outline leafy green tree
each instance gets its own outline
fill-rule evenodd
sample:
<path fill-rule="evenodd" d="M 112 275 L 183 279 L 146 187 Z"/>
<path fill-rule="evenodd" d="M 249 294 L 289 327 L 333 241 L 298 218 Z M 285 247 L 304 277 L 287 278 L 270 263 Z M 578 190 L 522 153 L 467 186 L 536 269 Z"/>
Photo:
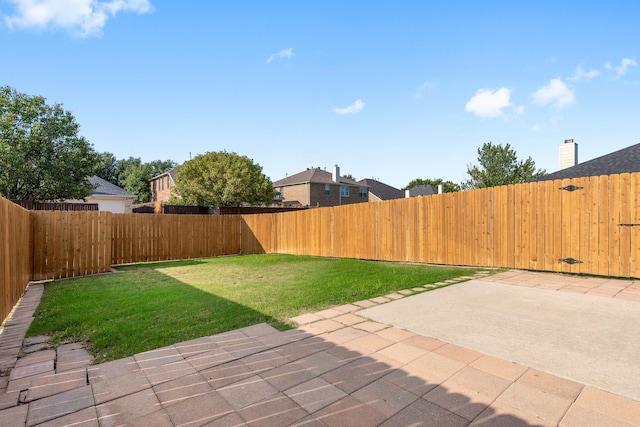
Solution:
<path fill-rule="evenodd" d="M 107 152 L 97 153 L 97 164 L 93 174 L 115 185 L 119 185 L 117 173 L 117 169 L 118 161 L 114 154 Z"/>
<path fill-rule="evenodd" d="M 351 174 L 345 174 L 347 175 L 342 175 L 343 178 L 350 179 L 354 181 L 356 181 L 356 178 Z"/>
<path fill-rule="evenodd" d="M 133 203 L 145 203 L 151 201 L 150 179 L 176 166 L 175 162 L 171 160 L 155 160 L 144 164 L 140 158 L 129 157 L 128 159 L 119 160 L 116 165 L 115 174 L 117 178 L 117 184 L 129 192 L 137 196 Z"/>
<path fill-rule="evenodd" d="M 239 206 L 245 203 L 252 205 L 269 205 L 274 200 L 275 192 L 271 182 L 262 172 L 262 167 L 247 157 L 224 151 L 210 152 L 197 156 L 186 162 L 177 169 L 175 181 L 177 194 L 181 197 L 183 204 L 203 206 Z"/>
<path fill-rule="evenodd" d="M 437 189 L 440 184 L 444 185 L 443 186 L 443 193 L 460 191 L 461 189 L 460 185 L 449 181 L 445 181 L 439 178 L 437 179 L 423 179 L 419 178 L 413 180 L 402 189 L 407 190 L 419 185 L 431 185 Z"/>
<path fill-rule="evenodd" d="M 7 86 L 2 86 L 0 90 L 0 196 L 11 199 L 31 199 L 39 201 L 73 199 L 83 199 L 92 193 L 93 187 L 87 179 L 94 174 L 97 157 L 92 145 L 83 137 L 79 135 L 79 126 L 71 112 L 64 110 L 60 104 L 48 105 L 44 97 L 27 95 Z"/>
<path fill-rule="evenodd" d="M 470 177 L 468 180 L 462 183 L 462 187 L 466 189 L 484 188 L 496 186 L 528 182 L 535 178 L 546 174 L 545 169 L 536 169 L 535 163 L 530 156 L 525 160 L 519 160 L 515 150 L 511 148 L 509 144 L 505 146 L 499 145 L 494 145 L 489 141 L 477 150 L 479 165 L 468 165 L 467 172 Z"/>

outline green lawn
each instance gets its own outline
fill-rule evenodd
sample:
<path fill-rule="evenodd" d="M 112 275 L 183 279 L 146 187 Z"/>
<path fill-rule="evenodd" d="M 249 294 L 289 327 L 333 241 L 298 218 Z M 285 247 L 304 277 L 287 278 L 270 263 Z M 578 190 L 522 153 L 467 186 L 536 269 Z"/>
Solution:
<path fill-rule="evenodd" d="M 437 282 L 474 273 L 476 269 L 282 255 L 252 255 L 148 264 L 119 267 L 118 273 L 48 282 L 28 335 L 52 335 L 54 342 L 86 341 L 97 362 L 112 360 L 198 337 L 210 335 L 259 323 L 266 322 L 281 330 L 292 327 L 288 319 L 303 313 L 383 295 L 390 292 Z"/>

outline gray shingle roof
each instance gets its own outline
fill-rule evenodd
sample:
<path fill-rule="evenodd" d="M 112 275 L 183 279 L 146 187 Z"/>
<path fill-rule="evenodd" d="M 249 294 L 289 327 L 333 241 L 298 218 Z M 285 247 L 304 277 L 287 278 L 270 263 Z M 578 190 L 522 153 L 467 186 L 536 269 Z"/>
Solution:
<path fill-rule="evenodd" d="M 640 144 L 636 144 L 609 154 L 578 164 L 572 167 L 561 170 L 538 178 L 532 181 L 542 181 L 605 175 L 636 172 L 640 172 Z"/>
<path fill-rule="evenodd" d="M 373 194 L 377 197 L 382 200 L 390 200 L 395 199 L 404 198 L 404 193 L 403 191 L 374 179 L 362 179 L 358 183 L 369 187 L 369 192 Z"/>
<path fill-rule="evenodd" d="M 410 189 L 409 188 L 409 193 L 410 197 L 422 196 L 431 195 L 437 194 L 437 190 L 434 186 L 430 185 L 426 184 L 428 185 L 421 185 L 415 186 Z"/>
<path fill-rule="evenodd" d="M 311 183 L 332 184 L 336 184 L 332 178 L 332 173 L 323 170 L 319 168 L 311 168 L 283 179 L 277 181 L 273 183 L 274 187 Z M 340 177 L 340 183 L 342 184 L 358 186 L 364 186 L 348 178 Z"/>
<path fill-rule="evenodd" d="M 93 191 L 92 195 L 104 195 L 117 196 L 134 197 L 136 196 L 119 187 L 97 176 L 93 176 L 88 179 L 92 185 L 97 186 Z"/>

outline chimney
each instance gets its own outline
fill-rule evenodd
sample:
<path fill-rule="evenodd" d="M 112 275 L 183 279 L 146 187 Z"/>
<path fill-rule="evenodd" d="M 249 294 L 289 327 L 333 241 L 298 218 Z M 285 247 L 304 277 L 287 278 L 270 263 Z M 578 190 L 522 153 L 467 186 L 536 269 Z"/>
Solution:
<path fill-rule="evenodd" d="M 443 184 L 438 184 L 437 193 L 438 194 L 443 194 Z"/>
<path fill-rule="evenodd" d="M 411 197 L 410 192 L 410 190 L 408 189 L 406 190 L 405 191 L 405 198 L 409 198 Z"/>
<path fill-rule="evenodd" d="M 560 145 L 559 150 L 559 170 L 565 169 L 574 166 L 578 164 L 578 144 L 574 143 L 574 139 L 566 139 L 564 143 Z"/>
<path fill-rule="evenodd" d="M 336 163 L 333 168 L 332 179 L 334 182 L 339 183 L 340 183 L 340 169 L 338 165 Z"/>

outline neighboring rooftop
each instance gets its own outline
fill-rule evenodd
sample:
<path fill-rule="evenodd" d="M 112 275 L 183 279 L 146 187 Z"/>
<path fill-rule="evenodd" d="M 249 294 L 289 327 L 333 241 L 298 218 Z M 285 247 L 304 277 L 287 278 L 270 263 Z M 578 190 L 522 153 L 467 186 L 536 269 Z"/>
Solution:
<path fill-rule="evenodd" d="M 415 186 L 408 190 L 409 194 L 409 198 L 410 197 L 424 196 L 437 194 L 437 190 L 434 186 L 427 184 L 425 185 L 419 185 Z"/>
<path fill-rule="evenodd" d="M 97 176 L 93 176 L 88 179 L 92 185 L 97 186 L 93 191 L 92 195 L 99 195 L 118 196 L 131 197 L 135 198 L 136 196 L 121 188 Z"/>
<path fill-rule="evenodd" d="M 172 168 L 168 170 L 151 178 L 150 180 L 154 180 L 158 178 L 163 176 L 168 175 L 173 179 L 175 179 L 176 173 L 176 168 Z"/>
<path fill-rule="evenodd" d="M 273 183 L 274 187 L 293 185 L 309 183 L 336 184 L 336 183 L 332 178 L 332 173 L 318 168 L 310 168 L 305 171 L 298 173 L 277 181 Z M 362 186 L 362 185 L 351 179 L 340 177 L 340 184 Z"/>
<path fill-rule="evenodd" d="M 401 190 L 386 184 L 374 179 L 367 178 L 362 180 L 358 181 L 358 183 L 369 187 L 369 192 L 374 195 L 381 200 L 390 200 L 395 199 L 404 198 L 404 192 Z"/>
<path fill-rule="evenodd" d="M 605 175 L 636 172 L 640 172 L 640 144 L 637 144 L 614 152 L 576 165 L 541 177 L 532 181 L 542 181 Z"/>

